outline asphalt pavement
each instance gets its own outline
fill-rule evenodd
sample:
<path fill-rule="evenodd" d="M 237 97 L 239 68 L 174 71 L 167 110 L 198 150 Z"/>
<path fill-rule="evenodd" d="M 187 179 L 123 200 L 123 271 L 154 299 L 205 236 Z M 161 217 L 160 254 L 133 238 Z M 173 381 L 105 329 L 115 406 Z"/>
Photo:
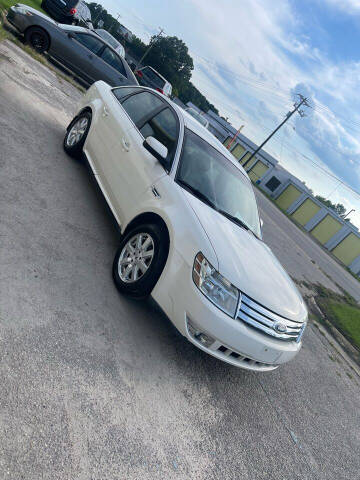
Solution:
<path fill-rule="evenodd" d="M 271 373 L 263 374 L 250 373 L 225 364 L 201 352 L 180 336 L 153 303 L 131 301 L 117 292 L 111 279 L 111 266 L 119 238 L 118 231 L 86 168 L 65 155 L 62 148 L 64 130 L 74 111 L 80 92 L 35 61 L 11 43 L 0 43 L 0 437 L 0 478 L 15 480 L 201 479 L 266 480 L 347 480 L 360 478 L 360 379 L 312 324 L 307 329 L 302 350 L 294 361 Z M 329 261 L 322 250 L 309 245 L 302 232 L 296 233 L 279 218 L 271 203 L 261 198 L 266 238 L 291 274 L 331 281 L 322 271 Z"/>

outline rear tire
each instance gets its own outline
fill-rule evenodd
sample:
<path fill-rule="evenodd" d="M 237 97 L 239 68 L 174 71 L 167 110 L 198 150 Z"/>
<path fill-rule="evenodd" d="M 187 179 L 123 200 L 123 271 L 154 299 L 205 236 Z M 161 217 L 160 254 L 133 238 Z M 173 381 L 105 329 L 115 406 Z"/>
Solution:
<path fill-rule="evenodd" d="M 83 147 L 89 131 L 91 123 L 92 116 L 89 111 L 85 111 L 78 116 L 74 118 L 68 127 L 64 138 L 63 145 L 65 152 L 70 156 L 77 159 L 81 159 L 83 151 Z"/>
<path fill-rule="evenodd" d="M 29 27 L 25 34 L 25 39 L 26 43 L 30 44 L 38 53 L 44 53 L 49 49 L 50 45 L 50 40 L 49 36 L 45 30 L 39 27 Z"/>
<path fill-rule="evenodd" d="M 144 224 L 131 229 L 122 239 L 118 250 L 115 256 L 113 264 L 113 277 L 116 287 L 120 292 L 136 298 L 144 298 L 148 296 L 155 286 L 162 272 L 165 265 L 168 253 L 168 238 L 164 228 L 157 224 Z"/>

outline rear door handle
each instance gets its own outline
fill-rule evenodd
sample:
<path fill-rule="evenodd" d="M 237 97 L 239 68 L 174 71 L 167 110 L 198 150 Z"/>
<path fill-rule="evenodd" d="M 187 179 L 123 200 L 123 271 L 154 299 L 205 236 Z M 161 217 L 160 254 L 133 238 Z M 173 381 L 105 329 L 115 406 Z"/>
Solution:
<path fill-rule="evenodd" d="M 121 143 L 124 150 L 128 152 L 130 150 L 130 146 L 131 146 L 129 141 L 126 138 L 122 138 Z"/>
<path fill-rule="evenodd" d="M 106 106 L 103 107 L 103 111 L 102 115 L 103 117 L 107 117 L 109 115 L 109 111 L 107 110 Z"/>

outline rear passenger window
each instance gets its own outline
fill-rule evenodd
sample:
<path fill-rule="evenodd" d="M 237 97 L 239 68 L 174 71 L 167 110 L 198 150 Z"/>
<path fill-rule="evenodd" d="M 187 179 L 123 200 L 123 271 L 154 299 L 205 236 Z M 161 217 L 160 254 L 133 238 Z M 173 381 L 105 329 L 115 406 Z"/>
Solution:
<path fill-rule="evenodd" d="M 166 108 L 146 122 L 140 130 L 140 131 L 144 137 L 152 136 L 168 148 L 168 156 L 166 160 L 168 164 L 168 168 L 169 170 L 175 153 L 178 134 L 178 125 L 175 114 L 168 108 Z"/>
<path fill-rule="evenodd" d="M 121 60 L 117 54 L 110 49 L 110 48 L 106 47 L 104 51 L 101 55 L 101 58 L 108 64 L 114 68 L 125 77 L 127 77 L 125 69 Z"/>
<path fill-rule="evenodd" d="M 104 44 L 99 40 L 93 36 L 85 33 L 75 33 L 76 40 L 78 41 L 92 52 L 97 55 L 102 48 L 103 48 Z"/>
<path fill-rule="evenodd" d="M 113 89 L 113 93 L 116 97 L 119 100 L 133 93 L 139 92 L 140 94 L 140 90 L 139 87 L 121 87 Z"/>
<path fill-rule="evenodd" d="M 163 101 L 155 95 L 148 92 L 142 92 L 128 98 L 123 101 L 122 105 L 134 123 L 137 124 L 143 119 L 147 117 L 156 112 L 156 110 L 164 105 Z"/>

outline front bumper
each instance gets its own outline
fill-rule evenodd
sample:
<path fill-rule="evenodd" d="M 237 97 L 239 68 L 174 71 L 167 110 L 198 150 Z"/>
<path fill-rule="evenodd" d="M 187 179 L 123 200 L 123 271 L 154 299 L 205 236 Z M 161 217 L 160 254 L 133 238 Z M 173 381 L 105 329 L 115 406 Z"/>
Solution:
<path fill-rule="evenodd" d="M 279 365 L 287 362 L 296 356 L 301 347 L 301 342 L 279 340 L 254 329 L 240 320 L 229 317 L 212 304 L 198 289 L 192 281 L 192 266 L 186 264 L 175 250 L 167 263 L 167 266 L 153 292 L 152 296 L 166 313 L 178 330 L 191 342 L 199 348 L 219 359 L 231 364 L 245 369 L 257 371 L 268 371 L 276 369 Z M 214 340 L 212 344 L 205 346 L 201 341 L 199 331 Z"/>

